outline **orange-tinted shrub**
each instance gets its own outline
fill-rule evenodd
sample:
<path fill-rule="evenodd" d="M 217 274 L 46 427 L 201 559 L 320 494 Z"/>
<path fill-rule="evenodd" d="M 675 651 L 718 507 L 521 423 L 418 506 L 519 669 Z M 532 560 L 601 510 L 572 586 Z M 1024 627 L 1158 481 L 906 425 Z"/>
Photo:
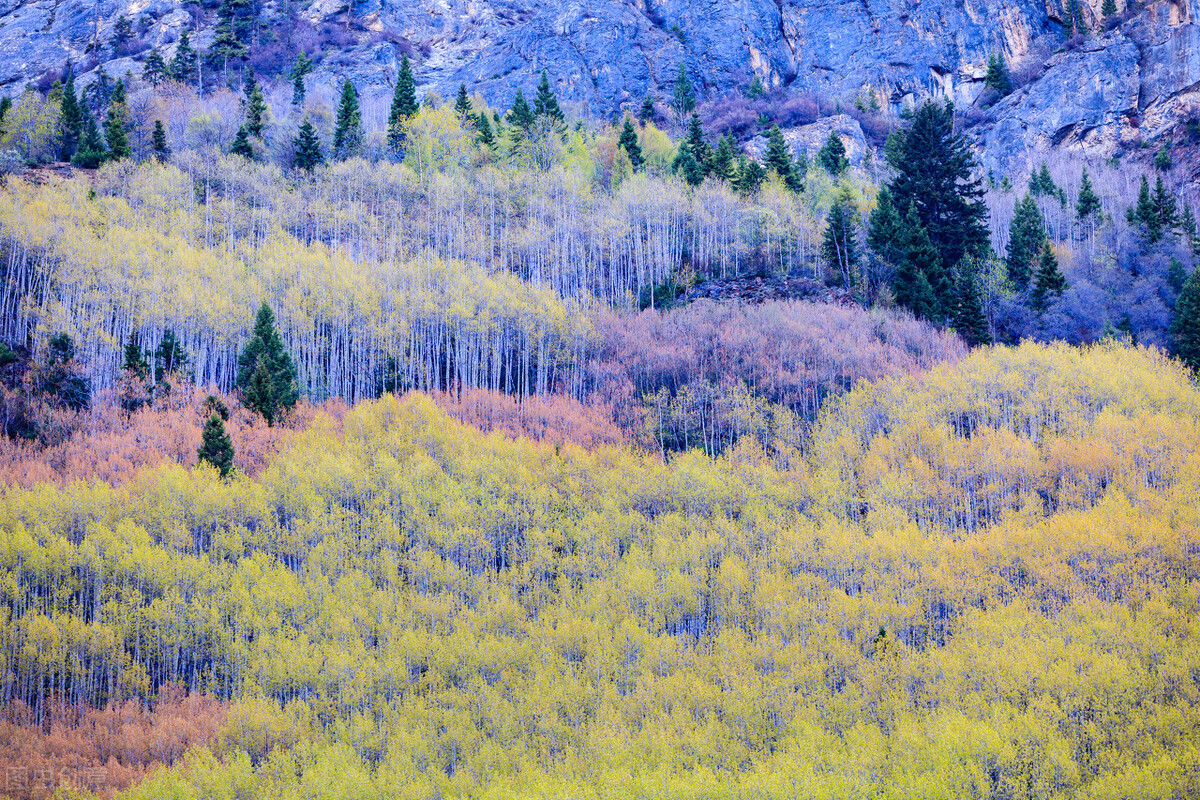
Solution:
<path fill-rule="evenodd" d="M 589 448 L 600 445 L 628 442 L 627 434 L 615 423 L 611 404 L 601 402 L 584 404 L 567 395 L 557 394 L 522 398 L 482 389 L 464 389 L 460 394 L 436 393 L 433 398 L 449 414 L 484 431 L 499 431 L 512 438 L 523 437 L 536 441 L 573 442 Z"/>

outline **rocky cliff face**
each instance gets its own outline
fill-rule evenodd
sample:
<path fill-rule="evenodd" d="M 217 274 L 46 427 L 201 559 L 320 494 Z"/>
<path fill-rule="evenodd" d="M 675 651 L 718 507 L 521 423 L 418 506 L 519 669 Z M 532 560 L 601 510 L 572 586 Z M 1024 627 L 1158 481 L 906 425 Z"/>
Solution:
<path fill-rule="evenodd" d="M 846 103 L 858 99 L 895 109 L 928 96 L 948 97 L 963 108 L 980 98 L 989 54 L 998 53 L 1033 79 L 978 117 L 974 132 L 990 168 L 1007 169 L 1032 147 L 1081 147 L 1107 156 L 1175 128 L 1200 105 L 1200 0 L 1154 0 L 1117 27 L 1065 48 L 1064 22 L 1074 9 L 1089 29 L 1101 30 L 1098 0 L 727 0 L 699 3 L 689 0 L 351 0 L 269 0 L 258 8 L 267 38 L 288 38 L 301 28 L 331 42 L 313 80 L 331 82 L 349 74 L 359 85 L 384 91 L 394 78 L 399 52 L 414 53 L 419 83 L 448 97 L 462 81 L 496 105 L 507 105 L 519 87 L 531 91 L 544 68 L 564 100 L 595 116 L 638 104 L 647 93 L 665 98 L 681 62 L 707 97 L 745 88 L 756 75 L 767 86 L 814 92 Z M 11 95 L 27 81 L 72 59 L 78 64 L 112 56 L 107 44 L 120 14 L 134 20 L 140 46 L 159 45 L 169 54 L 183 25 L 194 31 L 193 42 L 202 47 L 211 41 L 214 9 L 173 0 L 0 0 L 0 83 Z M 109 67 L 109 73 L 137 72 L 137 47 Z"/>

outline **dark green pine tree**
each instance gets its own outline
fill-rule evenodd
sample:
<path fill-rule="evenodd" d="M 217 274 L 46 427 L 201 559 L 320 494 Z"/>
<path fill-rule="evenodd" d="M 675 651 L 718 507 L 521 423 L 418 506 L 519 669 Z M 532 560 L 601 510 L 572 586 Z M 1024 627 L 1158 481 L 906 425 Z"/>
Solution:
<path fill-rule="evenodd" d="M 696 108 L 696 94 L 684 64 L 680 63 L 673 88 L 672 107 L 680 121 Z"/>
<path fill-rule="evenodd" d="M 900 248 L 901 221 L 893 202 L 891 193 L 887 186 L 883 186 L 878 193 L 875 208 L 870 215 L 867 237 L 867 244 L 881 260 L 892 266 L 898 265 L 903 254 Z"/>
<path fill-rule="evenodd" d="M 122 370 L 142 379 L 147 379 L 149 375 L 149 364 L 141 347 L 137 333 L 131 332 L 124 348 Z"/>
<path fill-rule="evenodd" d="M 1117 8 L 1115 0 L 1104 0 L 1104 1 L 1101 7 L 1101 15 L 1106 19 L 1117 13 Z"/>
<path fill-rule="evenodd" d="M 357 92 L 350 80 L 345 79 L 342 86 L 333 140 L 333 152 L 336 159 L 345 159 L 357 154 L 362 143 L 363 137 L 362 121 Z"/>
<path fill-rule="evenodd" d="M 298 108 L 304 105 L 306 98 L 305 75 L 299 72 L 293 73 L 293 89 L 292 104 Z"/>
<path fill-rule="evenodd" d="M 1029 189 L 1030 193 L 1036 196 L 1051 196 L 1057 194 L 1058 188 L 1053 179 L 1048 168 L 1047 162 L 1043 161 L 1039 169 L 1031 174 Z"/>
<path fill-rule="evenodd" d="M 523 92 L 518 88 L 513 104 L 507 115 L 507 121 L 516 128 L 526 133 L 531 129 L 535 121 L 535 114 L 524 97 Z"/>
<path fill-rule="evenodd" d="M 1009 276 L 1020 290 L 1025 290 L 1032 275 L 1035 262 L 1039 259 L 1046 237 L 1044 220 L 1031 194 L 1027 193 L 1022 201 L 1016 205 L 1014 216 L 1010 224 L 1006 264 Z"/>
<path fill-rule="evenodd" d="M 105 124 L 105 135 L 108 146 L 108 157 L 113 161 L 131 157 L 131 150 L 127 131 L 128 119 L 128 109 L 126 103 L 126 92 L 123 80 L 118 80 L 109 103 Z"/>
<path fill-rule="evenodd" d="M 1200 257 L 1200 235 L 1198 235 L 1196 219 L 1190 205 L 1185 204 L 1180 226 L 1180 228 L 1184 236 L 1184 244 L 1189 247 L 1195 256 Z"/>
<path fill-rule="evenodd" d="M 201 464 L 207 464 L 217 469 L 222 479 L 227 477 L 234 471 L 234 450 L 233 445 L 220 415 L 214 412 L 208 419 L 203 430 L 201 446 L 198 450 L 198 459 Z"/>
<path fill-rule="evenodd" d="M 497 141 L 495 136 L 486 111 L 478 114 L 476 118 L 476 125 L 478 133 L 478 140 L 480 144 L 489 149 L 496 149 Z"/>
<path fill-rule="evenodd" d="M 239 33 L 241 32 L 241 18 L 243 9 L 250 0 L 221 0 L 217 13 L 217 21 L 214 31 L 213 41 L 208 52 L 210 61 L 216 66 L 220 66 L 227 71 L 231 61 L 246 59 L 249 55 L 249 50 Z"/>
<path fill-rule="evenodd" d="M 461 121 L 465 124 L 469 121 L 474 121 L 473 107 L 466 88 L 465 83 L 460 83 L 454 109 Z"/>
<path fill-rule="evenodd" d="M 276 327 L 273 313 L 267 304 L 263 303 L 258 313 L 251 338 L 240 355 L 237 385 L 245 397 L 248 407 L 261 414 L 270 426 L 295 405 L 299 398 L 294 364 Z"/>
<path fill-rule="evenodd" d="M 838 273 L 844 286 L 852 285 L 859 258 L 856 234 L 857 224 L 856 215 L 848 196 L 841 196 L 834 202 L 827 216 L 827 224 L 823 233 L 821 248 L 821 255 L 829 267 Z"/>
<path fill-rule="evenodd" d="M 639 121 L 644 124 L 653 118 L 655 113 L 654 101 L 648 93 L 644 98 L 640 107 L 638 115 Z"/>
<path fill-rule="evenodd" d="M 751 196 L 757 193 L 766 179 L 766 172 L 757 160 L 743 156 L 739 161 L 738 174 L 735 185 L 739 192 L 746 196 Z"/>
<path fill-rule="evenodd" d="M 1162 176 L 1158 175 L 1152 201 L 1153 212 L 1159 227 L 1164 233 L 1176 227 L 1178 223 L 1177 203 L 1174 197 L 1166 188 Z"/>
<path fill-rule="evenodd" d="M 1101 211 L 1101 203 L 1093 188 L 1088 171 L 1084 168 L 1082 175 L 1081 184 L 1076 205 L 1076 215 L 1079 220 L 1087 220 L 1092 218 Z"/>
<path fill-rule="evenodd" d="M 187 29 L 183 29 L 178 40 L 176 51 L 170 63 L 169 73 L 171 78 L 177 81 L 191 85 L 195 84 L 197 77 L 198 55 L 190 43 L 190 38 Z"/>
<path fill-rule="evenodd" d="M 1137 203 L 1135 207 L 1130 209 L 1128 214 L 1130 222 L 1141 226 L 1142 234 L 1148 244 L 1154 244 L 1162 239 L 1164 232 L 1151 195 L 1147 179 L 1144 175 L 1141 181 Z"/>
<path fill-rule="evenodd" d="M 680 144 L 672 165 L 672 171 L 677 175 L 683 178 L 690 186 L 698 186 L 705 178 L 704 170 L 692 153 L 690 145 L 685 141 Z"/>
<path fill-rule="evenodd" d="M 794 172 L 794 164 L 790 148 L 786 142 L 778 125 L 773 125 L 768 132 L 767 147 L 764 156 L 764 166 L 767 171 L 775 173 L 785 180 Z"/>
<path fill-rule="evenodd" d="M 97 167 L 106 159 L 108 154 L 95 119 L 91 112 L 85 107 L 81 107 L 81 112 L 83 119 L 83 135 L 70 163 L 78 167 L 93 169 Z"/>
<path fill-rule="evenodd" d="M 982 199 L 984 191 L 980 180 L 973 176 L 976 162 L 964 138 L 953 130 L 952 106 L 927 102 L 915 115 L 912 126 L 903 139 L 903 154 L 897 167 L 898 175 L 890 186 L 896 208 L 907 208 L 910 203 L 915 204 L 923 226 L 940 256 L 940 264 L 951 270 L 967 254 L 983 257 L 991 250 L 986 226 L 987 208 Z"/>
<path fill-rule="evenodd" d="M 306 116 L 293 142 L 294 157 L 293 164 L 298 169 L 309 171 L 324 163 L 324 157 L 321 150 L 320 143 L 317 133 L 310 120 Z"/>
<path fill-rule="evenodd" d="M 157 48 L 152 48 L 143 65 L 142 74 L 142 80 L 151 85 L 157 87 L 169 77 L 169 69 L 161 54 Z"/>
<path fill-rule="evenodd" d="M 711 174 L 719 179 L 731 182 L 737 177 L 737 168 L 735 147 L 731 139 L 723 133 L 713 153 Z"/>
<path fill-rule="evenodd" d="M 816 158 L 817 164 L 823 168 L 826 172 L 835 177 L 839 177 L 848 169 L 849 165 L 844 144 L 836 132 L 831 130 L 828 139 L 818 152 Z"/>
<path fill-rule="evenodd" d="M 152 138 L 152 151 L 155 159 L 164 164 L 169 158 L 171 152 L 168 142 L 165 129 L 161 120 L 156 120 Z"/>
<path fill-rule="evenodd" d="M 1183 362 L 1193 371 L 1200 370 L 1200 270 L 1193 270 L 1185 281 L 1175 305 L 1174 316 L 1170 327 L 1170 331 L 1177 353 Z"/>
<path fill-rule="evenodd" d="M 155 383 L 162 383 L 170 376 L 183 372 L 187 365 L 189 359 L 181 343 L 172 329 L 165 329 L 158 348 L 155 352 Z"/>
<path fill-rule="evenodd" d="M 415 83 L 409 59 L 406 54 L 402 59 L 395 86 L 388 120 L 387 137 L 389 148 L 397 155 L 402 154 L 406 145 L 409 121 L 416 115 L 419 109 L 415 93 Z"/>
<path fill-rule="evenodd" d="M 689 121 L 687 134 L 685 139 L 691 154 L 702 174 L 701 181 L 711 170 L 712 150 L 705 138 L 702 126 L 698 115 L 693 113 Z"/>
<path fill-rule="evenodd" d="M 1048 239 L 1044 244 L 1040 255 L 1038 269 L 1034 279 L 1034 286 L 1031 296 L 1031 305 L 1035 310 L 1042 311 L 1048 306 L 1052 298 L 1059 296 L 1066 290 L 1068 285 L 1065 277 L 1060 270 L 1057 258 Z"/>
<path fill-rule="evenodd" d="M 254 160 L 255 156 L 253 148 L 250 142 L 248 130 L 246 125 L 241 125 L 238 130 L 234 141 L 230 150 L 230 154 L 241 156 L 249 160 Z"/>
<path fill-rule="evenodd" d="M 535 96 L 534 107 L 535 117 L 548 117 L 560 123 L 565 121 L 565 116 L 560 107 L 556 96 L 550 86 L 547 72 L 543 69 L 541 79 Z"/>
<path fill-rule="evenodd" d="M 935 321 L 943 320 L 945 306 L 941 299 L 945 289 L 944 273 L 938 252 L 921 222 L 915 203 L 910 203 L 905 217 L 901 223 L 898 247 L 900 258 L 895 270 L 893 293 L 898 304 L 910 310 L 918 317 Z"/>
<path fill-rule="evenodd" d="M 260 87 L 257 82 L 253 80 L 253 72 L 248 72 L 249 79 L 247 88 L 246 103 L 246 122 L 245 127 L 250 135 L 261 138 L 264 130 L 267 110 L 265 100 Z"/>
<path fill-rule="evenodd" d="M 985 85 L 994 89 L 1001 95 L 1006 95 L 1012 92 L 1011 77 L 1004 58 L 1000 55 L 993 53 L 989 59 L 988 68 L 985 79 Z"/>
<path fill-rule="evenodd" d="M 981 295 L 975 270 L 966 267 L 973 259 L 965 259 L 960 263 L 956 283 L 956 304 L 952 318 L 954 328 L 970 346 L 978 346 L 990 344 L 992 340 L 986 316 L 983 310 Z"/>
<path fill-rule="evenodd" d="M 67 76 L 63 86 L 60 107 L 59 127 L 60 133 L 60 156 L 62 160 L 69 161 L 76 151 L 83 133 L 84 124 L 83 111 L 78 101 L 73 73 L 69 67 Z"/>
<path fill-rule="evenodd" d="M 626 116 L 623 128 L 618 140 L 618 146 L 624 149 L 635 171 L 640 170 L 643 162 L 643 156 L 636 131 L 630 117 Z"/>

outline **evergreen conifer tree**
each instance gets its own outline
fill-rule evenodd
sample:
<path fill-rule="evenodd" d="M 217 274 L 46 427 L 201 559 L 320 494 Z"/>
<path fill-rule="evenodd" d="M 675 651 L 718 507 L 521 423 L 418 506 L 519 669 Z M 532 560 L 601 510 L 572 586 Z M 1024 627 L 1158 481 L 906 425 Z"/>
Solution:
<path fill-rule="evenodd" d="M 698 162 L 692 152 L 690 145 L 685 141 L 680 144 L 675 158 L 672 163 L 672 169 L 675 174 L 684 178 L 689 185 L 696 186 L 703 182 L 705 176 L 703 167 Z"/>
<path fill-rule="evenodd" d="M 1104 0 L 1104 1 L 1101 7 L 1101 15 L 1106 19 L 1117 13 L 1117 9 L 1115 0 Z"/>
<path fill-rule="evenodd" d="M 124 82 L 120 80 L 116 83 L 110 102 L 105 123 L 105 135 L 108 147 L 108 157 L 114 160 L 118 160 L 130 157 L 131 151 L 127 130 L 128 118 L 128 111 L 126 103 L 126 94 Z"/>
<path fill-rule="evenodd" d="M 241 125 L 238 130 L 234 141 L 230 150 L 230 154 L 241 156 L 249 160 L 254 160 L 255 156 L 253 149 L 250 143 L 248 130 L 246 125 Z"/>
<path fill-rule="evenodd" d="M 1141 226 L 1143 235 L 1147 243 L 1152 244 L 1162 240 L 1164 232 L 1151 195 L 1147 178 L 1143 176 L 1140 185 L 1138 198 L 1136 206 L 1129 211 L 1130 222 Z"/>
<path fill-rule="evenodd" d="M 1049 196 L 1057 194 L 1058 189 L 1049 171 L 1047 163 L 1043 161 L 1039 169 L 1033 172 L 1030 179 L 1029 192 L 1036 196 Z"/>
<path fill-rule="evenodd" d="M 899 248 L 901 221 L 893 203 L 891 193 L 887 186 L 883 186 L 878 193 L 875 208 L 870 215 L 867 237 L 867 245 L 886 263 L 895 267 L 903 254 Z"/>
<path fill-rule="evenodd" d="M 489 149 L 494 149 L 497 143 L 496 138 L 490 125 L 488 116 L 486 112 L 480 112 L 476 119 L 476 125 L 478 133 L 478 142 Z"/>
<path fill-rule="evenodd" d="M 267 108 L 260 86 L 253 79 L 253 74 L 249 72 L 250 78 L 246 102 L 246 122 L 245 127 L 250 135 L 262 138 Z"/>
<path fill-rule="evenodd" d="M 309 171 L 324 163 L 324 157 L 321 151 L 320 142 L 316 131 L 310 120 L 306 117 L 299 129 L 297 135 L 293 141 L 294 157 L 293 165 L 298 169 Z"/>
<path fill-rule="evenodd" d="M 1031 296 L 1031 304 L 1034 309 L 1041 311 L 1047 307 L 1052 297 L 1059 296 L 1067 289 L 1067 282 L 1059 267 L 1058 260 L 1048 239 L 1043 245 L 1039 260 L 1038 269 L 1034 279 L 1034 286 Z"/>
<path fill-rule="evenodd" d="M 248 406 L 263 416 L 270 426 L 295 405 L 299 397 L 296 381 L 296 370 L 290 355 L 287 351 L 276 327 L 273 313 L 265 301 L 258 312 L 252 337 L 239 356 L 237 385 L 245 397 Z"/>
<path fill-rule="evenodd" d="M 550 86 L 547 72 L 543 69 L 541 79 L 535 96 L 534 107 L 535 117 L 548 117 L 560 123 L 565 121 L 565 116 L 560 107 L 556 96 Z"/>
<path fill-rule="evenodd" d="M 739 162 L 738 177 L 736 183 L 736 187 L 742 195 L 751 196 L 757 193 L 766 177 L 766 172 L 756 159 L 742 157 Z"/>
<path fill-rule="evenodd" d="M 299 72 L 295 72 L 292 77 L 293 85 L 293 94 L 291 104 L 299 108 L 304 105 L 306 98 L 305 75 Z"/>
<path fill-rule="evenodd" d="M 80 143 L 71 159 L 71 163 L 78 167 L 94 169 L 107 158 L 107 151 L 94 116 L 86 107 L 81 107 L 81 114 L 83 118 L 83 134 Z"/>
<path fill-rule="evenodd" d="M 990 344 L 992 339 L 984 312 L 975 270 L 964 268 L 971 259 L 967 258 L 960 262 L 956 283 L 956 305 L 952 318 L 952 322 L 956 330 L 969 345 L 976 346 Z"/>
<path fill-rule="evenodd" d="M 406 54 L 402 59 L 395 86 L 388 120 L 387 137 L 389 148 L 398 155 L 402 153 L 406 144 L 409 121 L 415 116 L 419 109 L 415 93 L 415 82 L 408 57 Z M 462 93 L 465 93 L 465 84 L 462 88 Z"/>
<path fill-rule="evenodd" d="M 911 310 L 916 316 L 935 321 L 943 318 L 945 306 L 943 302 L 947 287 L 939 255 L 920 219 L 915 202 L 909 204 L 908 210 L 901 223 L 898 247 L 900 258 L 896 267 L 893 291 L 897 303 Z"/>
<path fill-rule="evenodd" d="M 77 98 L 73 71 L 69 69 L 63 86 L 60 107 L 59 125 L 60 129 L 60 157 L 65 161 L 70 160 L 78 147 L 84 128 L 83 112 Z"/>
<path fill-rule="evenodd" d="M 152 139 L 152 150 L 155 158 L 160 162 L 164 162 L 170 157 L 170 150 L 162 120 L 156 118 Z"/>
<path fill-rule="evenodd" d="M 157 87 L 169 77 L 169 69 L 161 54 L 156 47 L 152 48 L 143 65 L 142 74 L 142 80 L 151 85 Z"/>
<path fill-rule="evenodd" d="M 693 113 L 689 121 L 688 130 L 685 140 L 697 165 L 703 176 L 707 176 L 711 167 L 712 153 L 711 148 L 705 138 L 702 126 L 698 115 Z"/>
<path fill-rule="evenodd" d="M 189 359 L 182 345 L 177 338 L 173 329 L 165 329 L 158 348 L 155 352 L 155 383 L 162 383 L 168 377 L 184 370 Z"/>
<path fill-rule="evenodd" d="M 840 274 L 843 285 L 849 287 L 853 282 L 859 259 L 856 231 L 857 225 L 856 214 L 848 196 L 841 196 L 833 204 L 827 216 L 827 223 L 822 237 L 821 254 L 828 265 Z"/>
<path fill-rule="evenodd" d="M 638 116 L 640 121 L 644 124 L 653 118 L 655 112 L 654 105 L 654 101 L 648 93 L 644 98 L 640 107 Z"/>
<path fill-rule="evenodd" d="M 1157 220 L 1158 226 L 1164 233 L 1174 228 L 1178 223 L 1176 199 L 1166 188 L 1162 176 L 1158 175 L 1156 181 L 1155 189 L 1152 201 L 1153 212 Z"/>
<path fill-rule="evenodd" d="M 357 154 L 362 143 L 363 137 L 362 121 L 357 92 L 349 79 L 345 79 L 342 86 L 333 140 L 334 158 L 345 159 Z"/>
<path fill-rule="evenodd" d="M 1008 249 L 1006 261 L 1009 276 L 1018 288 L 1023 290 L 1028 284 L 1033 272 L 1033 265 L 1040 256 L 1046 237 L 1044 220 L 1031 194 L 1027 193 L 1022 201 L 1017 204 L 1013 218 L 1010 224 Z"/>
<path fill-rule="evenodd" d="M 170 78 L 194 86 L 197 74 L 198 59 L 197 54 L 190 44 L 190 37 L 186 28 L 181 31 L 177 46 L 176 51 L 170 63 Z"/>
<path fill-rule="evenodd" d="M 711 174 L 720 179 L 732 182 L 737 174 L 737 165 L 735 159 L 735 149 L 733 143 L 729 137 L 722 134 L 713 153 Z"/>
<path fill-rule="evenodd" d="M 1165 142 L 1156 153 L 1153 163 L 1155 168 L 1161 172 L 1166 172 L 1170 170 L 1173 163 L 1168 145 Z"/>
<path fill-rule="evenodd" d="M 922 225 L 940 256 L 940 263 L 947 268 L 954 268 L 965 254 L 983 257 L 991 250 L 986 225 L 987 208 L 982 199 L 983 189 L 980 180 L 972 175 L 976 162 L 962 135 L 954 132 L 952 107 L 928 102 L 915 114 L 912 127 L 903 138 L 903 153 L 896 167 L 898 174 L 890 186 L 893 201 L 898 209 L 915 203 Z"/>
<path fill-rule="evenodd" d="M 454 109 L 464 124 L 474 120 L 473 107 L 466 88 L 465 83 L 460 83 Z"/>
<path fill-rule="evenodd" d="M 794 170 L 791 151 L 784 138 L 781 130 L 778 125 L 773 125 L 768 133 L 767 147 L 764 156 L 764 166 L 766 170 L 773 171 L 785 180 Z"/>
<path fill-rule="evenodd" d="M 637 134 L 631 119 L 627 116 L 621 133 L 618 140 L 619 147 L 623 149 L 629 158 L 632 170 L 637 172 L 641 167 L 643 157 Z"/>
<path fill-rule="evenodd" d="M 849 162 L 846 156 L 846 150 L 843 142 L 836 132 L 831 130 L 828 139 L 818 152 L 816 158 L 817 163 L 831 176 L 838 177 L 844 173 L 849 166 Z"/>
<path fill-rule="evenodd" d="M 1089 173 L 1085 167 L 1082 174 L 1081 184 L 1076 205 L 1077 218 L 1081 220 L 1091 219 L 1101 211 L 1101 203 L 1093 188 Z"/>
<path fill-rule="evenodd" d="M 221 478 L 226 478 L 231 474 L 234 468 L 234 450 L 233 445 L 220 415 L 214 412 L 208 419 L 203 430 L 201 446 L 198 450 L 198 459 L 200 463 L 209 465 L 217 469 Z"/>
<path fill-rule="evenodd" d="M 508 113 L 507 120 L 510 124 L 526 133 L 532 128 L 535 120 L 535 116 L 533 111 L 524 97 L 523 92 L 518 88 L 513 105 Z"/>
<path fill-rule="evenodd" d="M 144 379 L 149 377 L 149 365 L 141 348 L 139 339 L 135 332 L 131 332 L 124 347 L 123 356 L 122 370 Z"/>
<path fill-rule="evenodd" d="M 1200 270 L 1194 269 L 1185 281 L 1176 302 L 1170 331 L 1177 353 L 1183 362 L 1193 371 L 1200 371 Z"/>
<path fill-rule="evenodd" d="M 1006 95 L 1012 92 L 1011 77 L 1004 59 L 1001 55 L 993 53 L 989 59 L 988 68 L 985 79 L 985 85 L 994 89 L 1001 95 Z"/>

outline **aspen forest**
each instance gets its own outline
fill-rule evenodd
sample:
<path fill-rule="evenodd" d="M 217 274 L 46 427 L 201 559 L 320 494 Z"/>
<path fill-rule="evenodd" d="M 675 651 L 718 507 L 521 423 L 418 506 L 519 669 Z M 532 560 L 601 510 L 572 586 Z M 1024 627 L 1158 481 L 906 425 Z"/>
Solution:
<path fill-rule="evenodd" d="M 218 27 L 195 50 L 185 25 L 169 59 L 147 48 L 123 77 L 90 60 L 8 88 L 0 104 L 0 797 L 15 800 L 679 799 L 1183 800 L 1200 796 L 1200 249 L 1196 174 L 1168 157 L 1103 158 L 1060 147 L 1005 171 L 980 153 L 979 111 L 937 96 L 890 105 L 754 83 L 720 96 L 681 64 L 659 90 L 597 114 L 555 93 L 562 81 L 543 70 L 513 96 L 462 84 L 452 100 L 415 88 L 420 49 L 409 47 L 382 89 L 324 50 L 245 34 L 262 4 L 225 0 L 210 5 Z"/>

